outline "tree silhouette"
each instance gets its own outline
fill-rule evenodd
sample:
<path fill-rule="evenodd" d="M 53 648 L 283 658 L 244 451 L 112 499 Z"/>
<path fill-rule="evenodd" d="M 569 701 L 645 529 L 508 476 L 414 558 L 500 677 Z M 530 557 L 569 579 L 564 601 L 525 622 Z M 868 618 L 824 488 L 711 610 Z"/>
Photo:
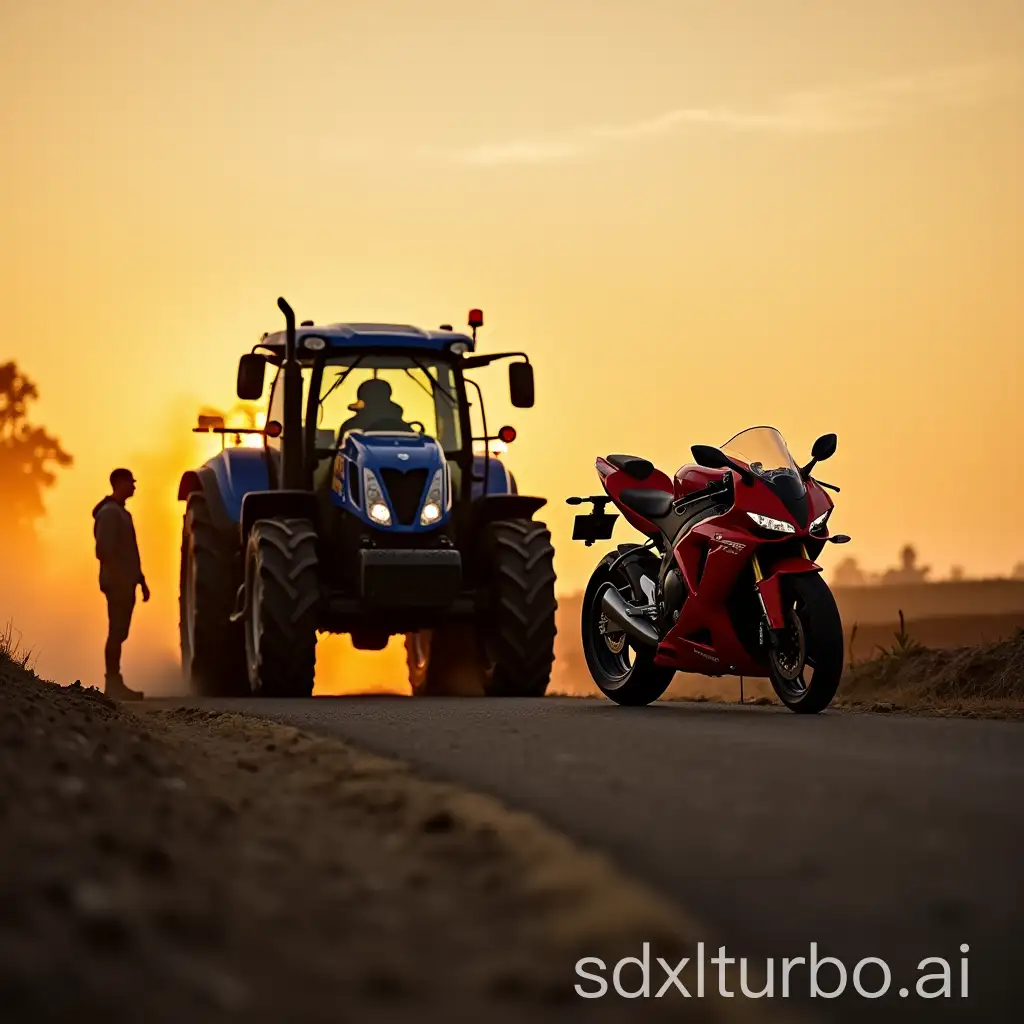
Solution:
<path fill-rule="evenodd" d="M 900 566 L 889 570 L 883 575 L 882 582 L 886 584 L 907 584 L 927 582 L 927 577 L 930 572 L 930 567 L 918 565 L 916 548 L 911 544 L 907 544 L 900 550 Z"/>
<path fill-rule="evenodd" d="M 834 571 L 833 579 L 834 585 L 842 587 L 864 585 L 869 581 L 855 558 L 847 557 L 838 563 Z"/>
<path fill-rule="evenodd" d="M 60 442 L 43 428 L 31 425 L 27 420 L 29 404 L 38 399 L 38 391 L 34 383 L 20 371 L 14 362 L 0 363 L 0 495 L 0 525 L 6 533 L 30 534 L 36 523 L 45 513 L 42 493 L 56 481 L 55 467 L 71 466 L 72 458 L 61 446 Z"/>

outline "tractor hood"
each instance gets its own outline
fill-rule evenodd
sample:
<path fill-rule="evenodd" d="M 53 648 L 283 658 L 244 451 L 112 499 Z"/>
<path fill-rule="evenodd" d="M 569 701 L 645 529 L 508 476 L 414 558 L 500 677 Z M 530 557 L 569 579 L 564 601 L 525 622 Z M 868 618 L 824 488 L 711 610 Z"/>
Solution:
<path fill-rule="evenodd" d="M 392 465 L 403 470 L 427 467 L 444 467 L 445 459 L 440 444 L 432 437 L 416 434 L 392 432 L 371 432 L 351 431 L 347 438 L 346 449 L 350 446 L 362 454 L 372 468 Z"/>
<path fill-rule="evenodd" d="M 449 482 L 445 456 L 439 443 L 431 437 L 408 433 L 351 431 L 346 437 L 344 445 L 336 460 L 334 476 L 334 500 L 375 529 L 406 533 L 433 530 L 448 520 L 450 507 Z M 370 510 L 377 501 L 375 488 L 390 514 L 390 522 L 382 523 L 370 515 Z M 437 519 L 424 519 L 424 506 L 429 502 L 437 506 Z"/>

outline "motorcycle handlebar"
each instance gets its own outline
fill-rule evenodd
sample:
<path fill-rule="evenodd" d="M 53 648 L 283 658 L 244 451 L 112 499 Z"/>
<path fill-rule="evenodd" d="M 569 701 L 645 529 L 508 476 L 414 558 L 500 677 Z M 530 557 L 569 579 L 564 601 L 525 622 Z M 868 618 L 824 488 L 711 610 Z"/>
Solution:
<path fill-rule="evenodd" d="M 840 494 L 840 487 L 827 483 L 816 478 L 810 477 L 811 480 L 820 486 Z"/>

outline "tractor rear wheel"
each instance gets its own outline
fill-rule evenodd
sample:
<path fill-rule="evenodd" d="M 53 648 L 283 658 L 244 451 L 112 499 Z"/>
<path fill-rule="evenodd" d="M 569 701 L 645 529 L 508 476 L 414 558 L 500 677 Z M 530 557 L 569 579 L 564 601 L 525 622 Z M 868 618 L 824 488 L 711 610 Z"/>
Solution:
<path fill-rule="evenodd" d="M 250 692 L 271 697 L 302 697 L 311 695 L 314 683 L 316 646 L 320 595 L 316 531 L 310 521 L 302 519 L 270 519 L 257 521 L 251 529 L 246 549 L 245 574 L 246 597 L 245 644 Z"/>
<path fill-rule="evenodd" d="M 247 692 L 244 628 L 230 621 L 240 580 L 237 547 L 214 525 L 205 496 L 194 492 L 188 499 L 183 523 L 179 597 L 181 662 L 183 674 L 193 692 L 202 696 L 237 696 Z"/>
<path fill-rule="evenodd" d="M 411 690 L 414 697 L 426 693 L 432 634 L 432 630 L 422 630 L 404 635 L 408 677 Z"/>
<path fill-rule="evenodd" d="M 415 696 L 485 696 L 489 671 L 485 654 L 481 649 L 477 633 L 473 624 L 459 624 L 447 625 L 406 635 L 405 641 L 409 682 Z"/>

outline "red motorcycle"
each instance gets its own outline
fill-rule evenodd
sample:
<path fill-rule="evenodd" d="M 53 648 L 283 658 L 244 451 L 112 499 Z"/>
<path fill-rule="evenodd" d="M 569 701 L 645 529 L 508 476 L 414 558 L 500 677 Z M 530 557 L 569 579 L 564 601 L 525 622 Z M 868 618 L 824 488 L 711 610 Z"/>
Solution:
<path fill-rule="evenodd" d="M 576 516 L 573 537 L 588 543 L 610 539 L 617 514 L 606 511 L 611 501 L 627 522 L 649 538 L 645 544 L 623 544 L 600 560 L 587 586 L 582 609 L 582 639 L 586 659 L 595 682 L 608 697 L 620 704 L 646 705 L 662 695 L 676 670 L 714 676 L 727 674 L 769 678 L 781 701 L 794 712 L 817 713 L 826 708 L 836 693 L 845 661 L 842 625 L 834 598 L 814 560 L 827 542 L 846 543 L 849 536 L 829 534 L 828 521 L 834 506 L 826 491 L 840 489 L 810 476 L 816 464 L 835 454 L 837 435 L 825 434 L 813 444 L 810 462 L 799 468 L 779 431 L 762 425 L 740 432 L 721 448 L 693 445 L 693 463 L 682 466 L 671 479 L 644 458 L 612 454 L 595 462 L 606 495 L 568 498 L 568 504 L 592 503 L 592 512 Z"/>

